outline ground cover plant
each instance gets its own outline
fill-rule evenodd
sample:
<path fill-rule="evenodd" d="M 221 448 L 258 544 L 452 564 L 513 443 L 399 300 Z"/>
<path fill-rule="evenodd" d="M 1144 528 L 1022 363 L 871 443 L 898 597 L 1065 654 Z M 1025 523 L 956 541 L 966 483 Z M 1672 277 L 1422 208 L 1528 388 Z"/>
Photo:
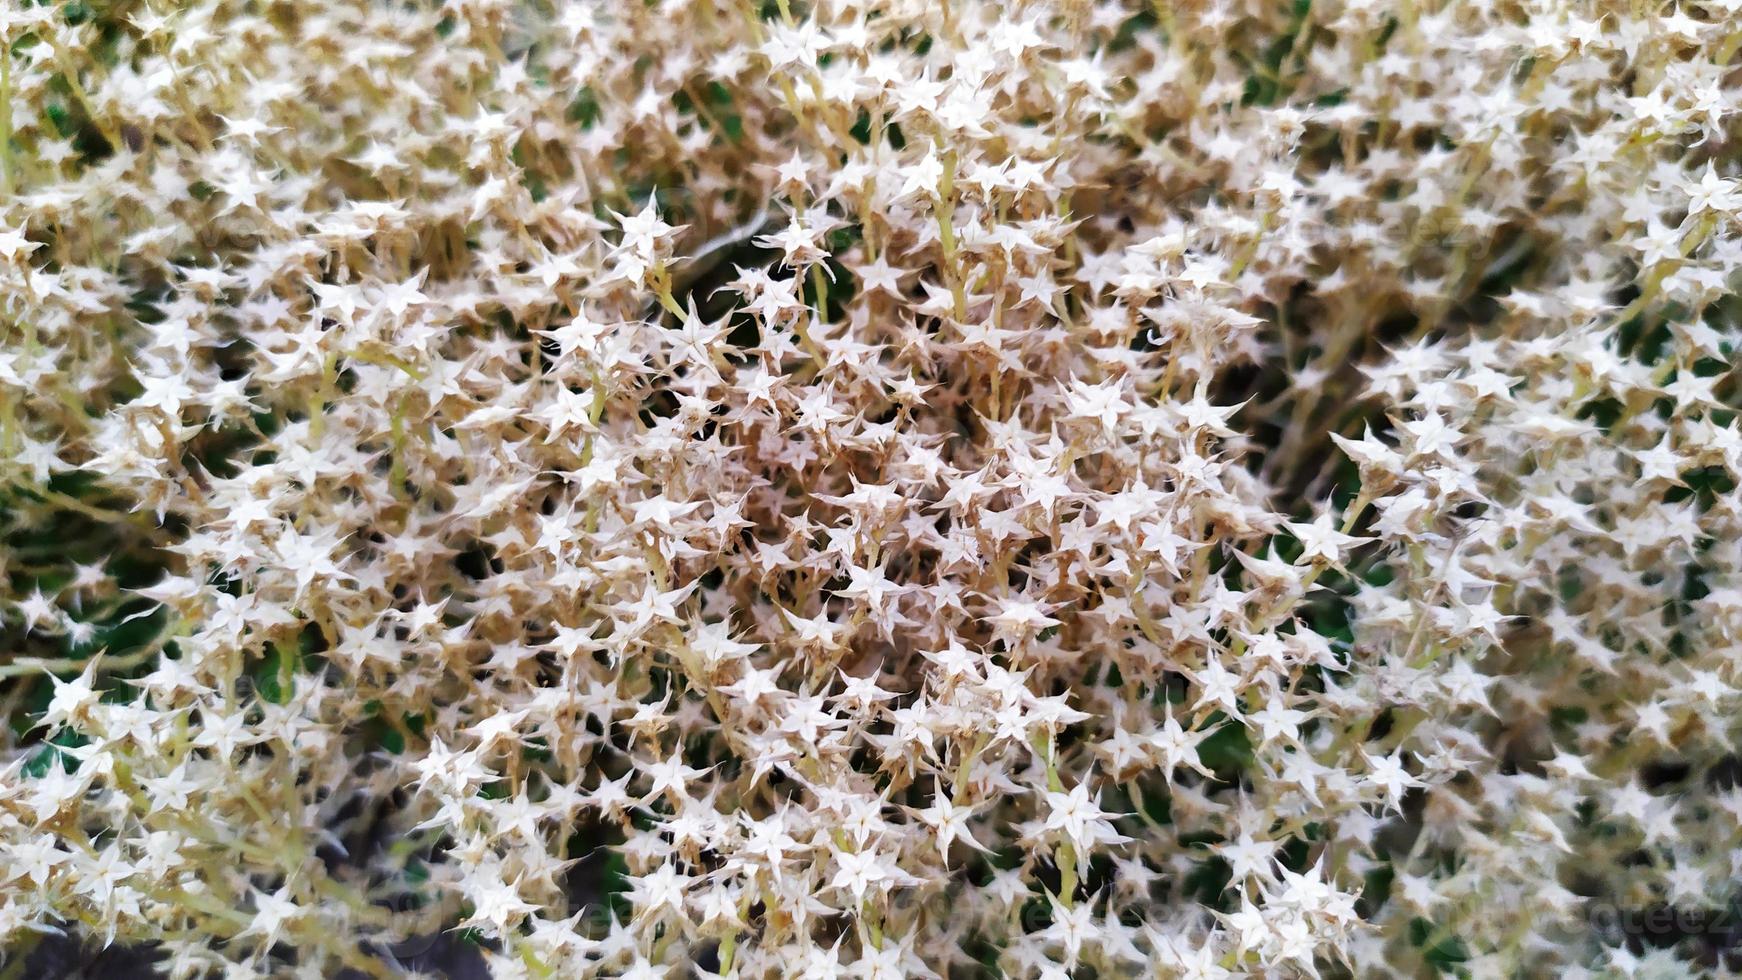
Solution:
<path fill-rule="evenodd" d="M 1736 883 L 1742 840 L 1742 495 L 1735 356 L 1742 261 L 1742 2 L 1255 0 L 450 1 L 82 0 L 0 8 L 0 944 L 9 978 L 41 972 L 52 943 L 118 948 L 172 977 L 432 976 L 431 943 L 467 949 L 497 977 L 1689 976 L 1742 969 Z"/>

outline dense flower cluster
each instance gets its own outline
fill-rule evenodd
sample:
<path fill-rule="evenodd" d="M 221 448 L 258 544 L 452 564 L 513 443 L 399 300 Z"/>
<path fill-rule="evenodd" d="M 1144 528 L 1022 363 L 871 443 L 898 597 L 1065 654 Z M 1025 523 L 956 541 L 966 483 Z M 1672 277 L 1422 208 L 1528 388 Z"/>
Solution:
<path fill-rule="evenodd" d="M 0 515 L 6 738 L 0 793 L 0 945 L 19 958 L 46 932 L 154 947 L 171 976 L 403 976 L 408 941 L 462 928 L 499 977 L 1061 977 L 1399 974 L 1680 976 L 1738 966 L 1730 913 L 1742 850 L 1742 445 L 1734 364 L 1742 257 L 1742 2 L 1055 0 L 257 2 L 83 2 L 0 10 Z M 1669 909 L 1679 929 L 1649 934 L 1627 916 Z"/>

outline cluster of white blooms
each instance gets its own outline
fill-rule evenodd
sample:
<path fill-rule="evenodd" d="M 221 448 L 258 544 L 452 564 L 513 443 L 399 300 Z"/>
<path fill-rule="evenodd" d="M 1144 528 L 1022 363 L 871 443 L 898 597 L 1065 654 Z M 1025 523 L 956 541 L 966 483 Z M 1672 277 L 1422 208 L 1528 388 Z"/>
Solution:
<path fill-rule="evenodd" d="M 628 0 L 191 0 L 77 0 L 0 8 L 0 913 L 0 949 L 21 964 L 46 934 L 149 948 L 170 977 L 415 976 L 409 941 L 459 929 L 497 977 L 779 977 L 1680 976 L 1742 968 L 1742 401 L 1734 368 L 1742 316 L 1742 0 Z"/>

